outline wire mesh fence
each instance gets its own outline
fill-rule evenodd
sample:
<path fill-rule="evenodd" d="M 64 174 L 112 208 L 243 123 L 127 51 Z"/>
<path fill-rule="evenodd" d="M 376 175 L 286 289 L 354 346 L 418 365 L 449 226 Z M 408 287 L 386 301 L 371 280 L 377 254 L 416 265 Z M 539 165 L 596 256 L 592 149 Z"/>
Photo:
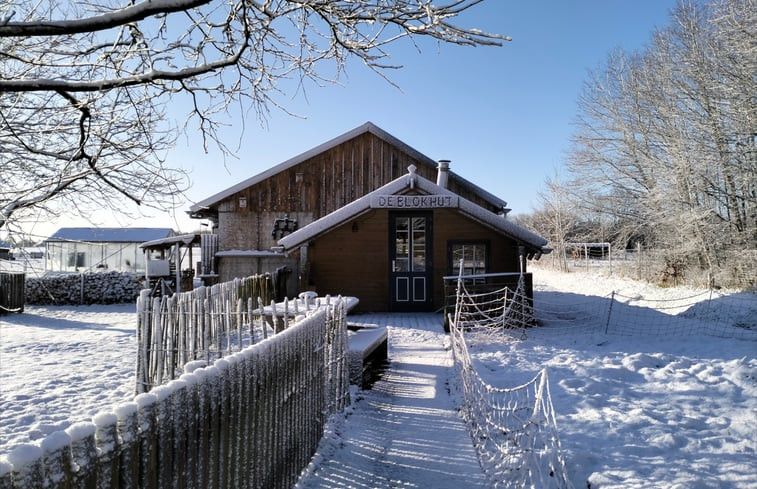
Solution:
<path fill-rule="evenodd" d="M 564 249 L 556 249 L 539 261 L 538 265 L 565 272 L 582 272 L 630 278 L 668 287 L 685 286 L 704 288 L 721 288 L 741 290 L 757 290 L 757 250 L 722 251 L 718 253 L 717 260 L 707 261 L 696 255 L 684 253 L 679 250 L 650 249 L 639 245 L 630 249 L 618 249 L 609 247 L 609 243 L 602 243 L 603 247 L 591 247 L 597 243 L 567 244 Z"/>

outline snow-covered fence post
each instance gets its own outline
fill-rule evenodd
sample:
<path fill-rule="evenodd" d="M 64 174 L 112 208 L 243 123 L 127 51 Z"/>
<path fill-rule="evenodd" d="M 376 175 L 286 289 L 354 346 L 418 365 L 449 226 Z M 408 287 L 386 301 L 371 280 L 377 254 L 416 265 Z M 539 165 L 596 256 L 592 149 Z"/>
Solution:
<path fill-rule="evenodd" d="M 254 344 L 255 341 L 254 336 L 254 316 L 253 312 L 254 308 L 253 304 L 254 304 L 252 297 L 248 297 L 246 301 L 247 309 L 247 321 L 249 324 L 250 341 L 250 345 Z"/>
<path fill-rule="evenodd" d="M 139 446 L 139 487 L 146 489 L 159 489 L 158 466 L 158 440 L 156 424 L 157 396 L 152 393 L 146 393 L 136 396 L 134 400 L 138 407 L 137 420 L 138 424 Z"/>
<path fill-rule="evenodd" d="M 243 317 L 244 305 L 244 301 L 239 297 L 236 304 L 236 321 L 237 339 L 238 343 L 237 347 L 237 351 L 241 351 L 244 347 L 242 338 L 243 332 L 243 325 L 245 321 Z"/>
<path fill-rule="evenodd" d="M 272 413 L 271 404 L 272 388 L 275 384 L 273 368 L 268 360 L 271 356 L 272 346 L 270 342 L 263 342 L 258 357 L 258 391 L 260 395 L 258 402 L 259 409 L 258 414 L 259 423 L 258 430 L 261 435 L 259 445 L 259 451 L 257 459 L 258 475 L 257 487 L 265 487 L 272 484 L 273 446 L 272 438 L 273 434 L 271 419 Z"/>
<path fill-rule="evenodd" d="M 95 442 L 97 449 L 98 456 L 97 467 L 97 489 L 106 489 L 118 487 L 119 471 L 118 445 L 117 424 L 117 417 L 114 413 L 108 412 L 103 412 L 93 416 L 93 422 L 96 428 L 95 433 Z"/>
<path fill-rule="evenodd" d="M 27 488 L 42 487 L 43 481 L 43 452 L 41 448 L 35 445 L 28 444 L 24 444 L 16 447 L 6 456 L 12 467 L 11 479 L 14 483 L 8 487 Z"/>
<path fill-rule="evenodd" d="M 117 429 L 119 437 L 120 450 L 119 457 L 120 468 L 119 475 L 119 487 L 137 487 L 139 479 L 139 441 L 138 418 L 138 405 L 134 402 L 128 402 L 114 407 L 117 418 Z"/>
<path fill-rule="evenodd" d="M 165 346 L 167 355 L 166 356 L 166 368 L 169 379 L 175 379 L 176 363 L 178 360 L 176 357 L 176 339 L 177 335 L 176 326 L 176 295 L 172 295 L 166 302 L 166 325 L 165 329 L 166 333 L 166 339 Z"/>
<path fill-rule="evenodd" d="M 258 305 L 259 309 L 261 312 L 260 316 L 261 320 L 261 325 L 263 337 L 266 340 L 268 336 L 267 331 L 267 327 L 265 319 L 264 308 L 264 303 L 262 297 L 258 297 Z"/>
<path fill-rule="evenodd" d="M 95 425 L 89 422 L 80 422 L 72 425 L 65 430 L 71 439 L 72 479 L 74 487 L 93 489 L 97 487 L 97 475 L 96 471 L 97 463 L 97 452 L 95 440 L 95 433 L 96 429 Z"/>
<path fill-rule="evenodd" d="M 187 436 L 189 421 L 188 406 L 188 386 L 186 381 L 178 379 L 170 382 L 171 393 L 168 400 L 170 402 L 171 418 L 166 422 L 170 423 L 168 427 L 172 432 L 173 436 L 171 473 L 172 487 L 185 487 L 187 475 Z"/>
<path fill-rule="evenodd" d="M 57 431 L 47 436 L 40 444 L 43 454 L 44 479 L 43 486 L 52 488 L 59 487 L 66 487 L 70 484 L 71 468 L 71 460 L 70 453 L 71 438 L 63 431 Z M 0 482 L 0 487 L 4 486 Z"/>
<path fill-rule="evenodd" d="M 149 364 L 148 357 L 150 338 L 150 289 L 144 289 L 140 293 L 137 303 L 137 340 L 138 348 L 136 366 L 136 395 L 147 391 L 148 367 Z"/>
<path fill-rule="evenodd" d="M 212 397 L 210 375 L 210 369 L 203 368 L 192 371 L 197 378 L 195 392 L 197 399 L 197 451 L 195 475 L 196 485 L 197 489 L 203 489 L 207 487 L 212 487 L 209 476 L 211 468 L 210 445 L 210 433 L 212 428 L 211 421 L 211 410 L 210 406 Z"/>
<path fill-rule="evenodd" d="M 163 488 L 172 487 L 173 483 L 172 479 L 173 473 L 172 467 L 174 462 L 173 441 L 174 436 L 172 419 L 173 415 L 173 406 L 171 397 L 172 389 L 171 384 L 157 386 L 150 391 L 157 397 L 156 405 L 155 428 L 157 433 L 158 475 L 158 481 L 159 487 Z"/>
<path fill-rule="evenodd" d="M 265 343 L 260 343 L 255 348 L 250 350 L 248 362 L 250 390 L 249 398 L 250 424 L 250 453 L 246 459 L 250 470 L 250 487 L 256 488 L 260 486 L 260 477 L 262 454 L 262 444 L 264 435 L 261 424 L 262 401 L 261 374 L 260 356 L 261 350 Z"/>
<path fill-rule="evenodd" d="M 272 320 L 274 327 L 274 334 L 278 334 L 281 330 L 279 326 L 278 313 L 275 301 L 271 299 L 271 310 Z"/>
<path fill-rule="evenodd" d="M 246 395 L 245 382 L 245 355 L 241 353 L 237 353 L 232 356 L 231 369 L 233 385 L 231 402 L 234 420 L 236 426 L 232 433 L 232 455 L 230 458 L 232 469 L 232 477 L 233 487 L 238 487 L 242 486 L 244 482 L 242 469 L 244 464 L 243 449 L 248 434 L 245 419 L 244 400 Z"/>
<path fill-rule="evenodd" d="M 229 400 L 229 385 L 227 377 L 229 374 L 229 362 L 222 358 L 214 362 L 214 366 L 218 369 L 217 386 L 218 424 L 217 423 L 218 437 L 217 449 L 218 457 L 218 487 L 227 487 L 228 481 L 228 464 L 230 431 Z"/>

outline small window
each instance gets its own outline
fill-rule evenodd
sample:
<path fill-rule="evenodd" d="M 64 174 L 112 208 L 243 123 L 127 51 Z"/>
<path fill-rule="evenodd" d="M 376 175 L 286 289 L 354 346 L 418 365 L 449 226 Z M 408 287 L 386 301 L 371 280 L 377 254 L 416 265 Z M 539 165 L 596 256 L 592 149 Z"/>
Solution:
<path fill-rule="evenodd" d="M 68 257 L 68 267 L 77 269 L 85 266 L 85 252 L 69 252 Z"/>
<path fill-rule="evenodd" d="M 462 275 L 470 275 L 485 274 L 487 270 L 488 245 L 484 242 L 456 242 L 449 245 L 449 267 L 451 274 L 456 276 L 460 274 L 461 263 L 463 268 Z M 474 282 L 484 282 L 483 278 L 479 279 L 475 279 Z"/>

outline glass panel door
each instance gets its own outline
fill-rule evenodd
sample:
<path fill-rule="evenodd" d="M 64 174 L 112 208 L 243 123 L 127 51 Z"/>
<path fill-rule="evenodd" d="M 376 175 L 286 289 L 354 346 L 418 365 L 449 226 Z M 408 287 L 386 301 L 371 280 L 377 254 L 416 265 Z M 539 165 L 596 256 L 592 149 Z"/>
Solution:
<path fill-rule="evenodd" d="M 427 211 L 417 213 L 390 213 L 390 310 L 405 311 L 416 311 L 429 310 L 432 306 L 432 298 L 431 289 L 432 285 L 431 242 L 431 232 L 432 214 Z"/>

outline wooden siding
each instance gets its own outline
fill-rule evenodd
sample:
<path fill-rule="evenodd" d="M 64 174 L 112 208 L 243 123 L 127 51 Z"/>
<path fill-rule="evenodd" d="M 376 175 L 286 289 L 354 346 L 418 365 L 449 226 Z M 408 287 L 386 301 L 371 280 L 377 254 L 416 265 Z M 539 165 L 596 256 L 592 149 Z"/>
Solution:
<path fill-rule="evenodd" d="M 470 242 L 479 241 L 486 242 L 488 246 L 488 273 L 519 272 L 519 264 L 518 243 L 514 240 L 503 235 L 465 216 L 454 210 L 435 210 L 434 215 L 434 292 L 434 301 L 435 309 L 444 306 L 443 277 L 450 274 L 451 270 L 448 258 L 448 243 L 466 241 Z"/>
<path fill-rule="evenodd" d="M 308 258 L 310 270 L 310 284 L 320 295 L 327 294 L 353 295 L 361 299 L 357 312 L 384 311 L 389 310 L 389 259 L 388 255 L 389 235 L 389 212 L 385 210 L 375 210 L 352 221 L 347 222 L 313 241 L 308 248 Z M 461 214 L 455 210 L 433 210 L 433 285 L 434 311 L 444 305 L 444 290 L 442 277 L 449 274 L 447 244 L 451 241 L 486 241 L 489 247 L 489 272 L 519 272 L 518 247 L 517 242 Z M 357 230 L 353 232 L 353 222 L 357 224 Z"/>
<path fill-rule="evenodd" d="M 219 248 L 223 250 L 242 249 L 255 249 L 264 250 L 276 245 L 271 235 L 274 220 L 289 214 L 290 218 L 297 218 L 299 229 L 407 173 L 407 168 L 411 165 L 417 166 L 417 174 L 435 182 L 437 177 L 437 168 L 427 160 L 420 160 L 369 132 L 367 132 L 276 174 L 229 197 L 217 205 L 218 220 Z M 499 211 L 458 181 L 451 174 L 448 187 L 457 194 L 494 212 Z M 246 201 L 246 207 L 239 207 L 240 197 Z"/>
<path fill-rule="evenodd" d="M 322 236 L 308 246 L 310 270 L 310 285 L 320 294 L 339 294 L 359 297 L 360 302 L 356 310 L 362 312 L 387 310 L 389 266 L 388 255 L 388 213 L 384 211 L 373 211 L 368 214 L 345 224 Z M 357 224 L 357 230 L 353 232 L 353 222 Z"/>

